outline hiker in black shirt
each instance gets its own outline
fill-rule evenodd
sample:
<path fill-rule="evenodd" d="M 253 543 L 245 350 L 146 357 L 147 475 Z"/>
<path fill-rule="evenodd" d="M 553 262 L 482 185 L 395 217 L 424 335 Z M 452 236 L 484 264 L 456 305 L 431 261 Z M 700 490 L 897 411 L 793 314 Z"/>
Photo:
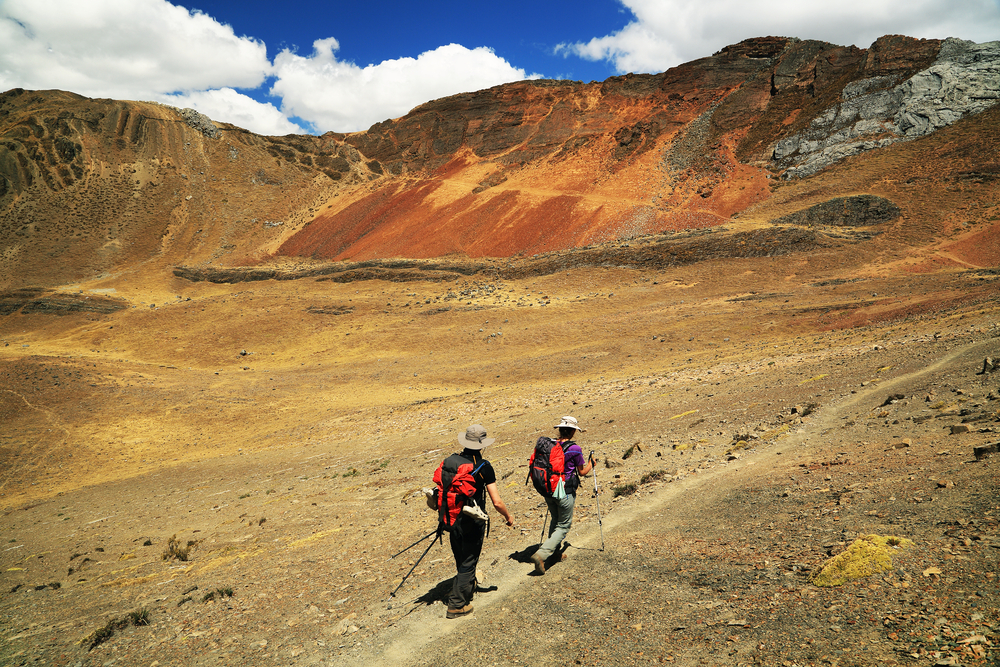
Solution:
<path fill-rule="evenodd" d="M 486 533 L 486 521 L 460 511 L 450 527 L 450 543 L 455 559 L 457 572 L 448 601 L 447 618 L 458 618 L 472 613 L 473 607 L 471 603 L 476 585 L 476 572 Z M 514 526 L 513 519 L 499 494 L 496 484 L 496 475 L 491 464 L 483 458 L 483 449 L 494 442 L 495 438 L 487 438 L 485 429 L 480 425 L 473 425 L 458 437 L 459 444 L 464 446 L 464 450 L 448 459 L 457 457 L 472 465 L 472 476 L 475 490 L 470 497 L 480 509 L 484 509 L 487 493 L 496 510 L 505 518 L 507 526 Z"/>

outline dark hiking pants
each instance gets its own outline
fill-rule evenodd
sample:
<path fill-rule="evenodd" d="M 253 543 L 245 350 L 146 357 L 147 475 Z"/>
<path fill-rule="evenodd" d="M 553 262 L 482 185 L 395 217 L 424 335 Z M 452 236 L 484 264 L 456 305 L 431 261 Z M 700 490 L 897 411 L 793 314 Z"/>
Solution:
<path fill-rule="evenodd" d="M 484 542 L 485 526 L 461 514 L 451 529 L 450 536 L 451 547 L 455 558 L 457 572 L 448 601 L 448 609 L 459 609 L 472 602 L 476 582 L 475 578 L 477 566 Z"/>

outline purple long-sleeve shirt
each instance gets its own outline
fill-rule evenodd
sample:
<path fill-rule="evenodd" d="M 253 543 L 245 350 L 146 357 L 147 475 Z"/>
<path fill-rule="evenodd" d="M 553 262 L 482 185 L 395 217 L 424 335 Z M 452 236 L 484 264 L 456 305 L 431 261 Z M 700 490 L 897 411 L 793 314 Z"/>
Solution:
<path fill-rule="evenodd" d="M 564 446 L 564 476 L 567 481 L 571 480 L 577 474 L 577 470 L 585 465 L 586 462 L 583 453 L 582 448 L 574 442 L 570 441 L 566 447 L 563 441 L 559 441 L 560 446 Z"/>

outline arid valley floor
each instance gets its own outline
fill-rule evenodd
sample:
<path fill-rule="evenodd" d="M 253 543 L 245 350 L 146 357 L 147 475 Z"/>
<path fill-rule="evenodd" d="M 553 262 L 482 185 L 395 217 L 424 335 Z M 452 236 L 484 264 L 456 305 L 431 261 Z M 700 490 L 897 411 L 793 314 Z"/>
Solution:
<path fill-rule="evenodd" d="M 920 275 L 839 275 L 834 256 L 726 261 L 667 271 L 586 268 L 510 282 L 479 276 L 460 283 L 265 281 L 232 285 L 176 280 L 165 286 L 117 277 L 113 295 L 135 306 L 109 314 L 21 314 L 2 320 L 5 440 L 26 443 L 3 475 L 1 661 L 5 664 L 97 665 L 440 664 L 461 654 L 492 664 L 930 664 L 953 655 L 958 664 L 985 664 L 997 654 L 997 457 L 974 458 L 973 448 L 997 442 L 1000 373 L 982 373 L 985 357 L 1000 358 L 1000 325 L 994 272 L 970 270 Z M 473 617 L 447 622 L 440 600 L 454 569 L 447 546 L 434 546 L 395 597 L 389 597 L 427 544 L 388 558 L 435 528 L 433 514 L 415 494 L 469 423 L 482 422 L 499 440 L 487 452 L 502 477 L 500 488 L 518 523 L 514 531 L 494 522 L 483 556 L 484 580 Z M 597 457 L 601 526 L 592 487 L 581 489 L 568 559 L 537 578 L 527 560 L 542 528 L 544 504 L 522 481 L 531 444 L 564 414 L 574 414 L 588 430 L 578 440 Z M 831 589 L 809 582 L 825 560 L 868 533 L 912 539 L 884 573 Z M 150 625 L 124 627 L 91 649 L 96 630 L 143 609 Z M 167 557 L 170 539 L 190 550 L 186 561 Z M 97 298 L 112 292 L 97 282 L 74 289 Z"/>

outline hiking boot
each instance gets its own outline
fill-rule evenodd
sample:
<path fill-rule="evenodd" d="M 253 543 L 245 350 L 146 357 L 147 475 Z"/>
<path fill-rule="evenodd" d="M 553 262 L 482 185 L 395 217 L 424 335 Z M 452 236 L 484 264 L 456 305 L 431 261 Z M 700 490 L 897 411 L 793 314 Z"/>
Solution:
<path fill-rule="evenodd" d="M 453 619 L 458 618 L 469 615 L 473 612 L 473 604 L 469 604 L 459 609 L 448 609 L 446 615 L 446 619 Z"/>
<path fill-rule="evenodd" d="M 546 569 L 545 564 L 545 558 L 537 553 L 531 556 L 531 560 L 535 566 L 535 572 L 539 574 L 544 574 Z"/>

